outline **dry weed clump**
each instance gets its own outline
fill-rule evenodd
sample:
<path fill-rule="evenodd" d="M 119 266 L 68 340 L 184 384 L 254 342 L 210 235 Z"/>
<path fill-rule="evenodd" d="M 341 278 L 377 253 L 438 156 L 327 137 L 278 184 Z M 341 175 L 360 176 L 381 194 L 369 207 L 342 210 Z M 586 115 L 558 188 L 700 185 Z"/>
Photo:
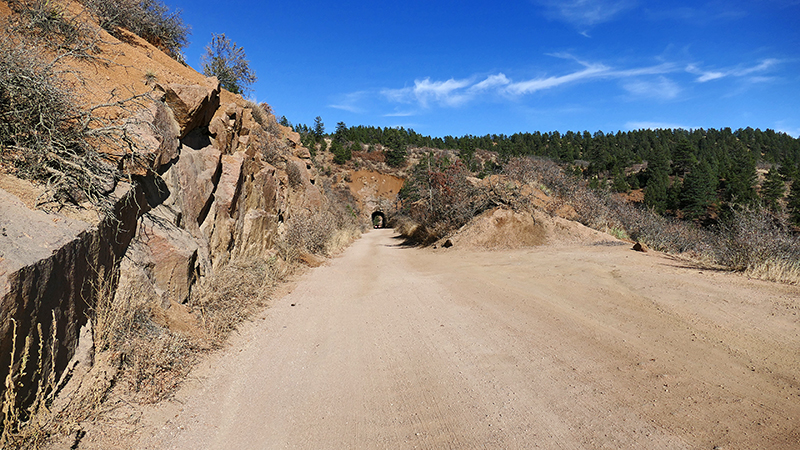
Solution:
<path fill-rule="evenodd" d="M 140 310 L 135 313 L 129 340 L 118 350 L 121 354 L 122 372 L 120 378 L 127 385 L 135 400 L 141 403 L 155 403 L 171 396 L 189 372 L 197 356 L 197 345 L 183 335 L 169 330 L 153 322 L 149 311 Z"/>
<path fill-rule="evenodd" d="M 704 228 L 694 223 L 660 215 L 651 210 L 626 202 L 607 192 L 590 189 L 582 180 L 566 174 L 561 167 L 552 161 L 534 158 L 515 158 L 506 164 L 504 173 L 521 182 L 540 183 L 556 198 L 551 204 L 551 209 L 566 204 L 572 205 L 577 213 L 579 221 L 588 226 L 641 242 L 653 249 L 687 257 L 699 264 L 725 268 L 746 273 L 757 278 L 790 283 L 800 283 L 800 238 L 793 233 L 784 219 L 765 209 L 735 209 L 714 228 Z"/>
<path fill-rule="evenodd" d="M 785 219 L 761 208 L 744 208 L 731 211 L 730 217 L 719 224 L 716 230 L 716 260 L 721 265 L 759 278 L 796 284 L 800 282 L 800 239 L 792 233 Z"/>
<path fill-rule="evenodd" d="M 48 62 L 35 49 L 4 34 L 0 34 L 0 149 L 0 161 L 16 175 L 22 178 L 36 180 L 46 184 L 55 201 L 77 203 L 90 200 L 96 203 L 113 190 L 117 180 L 115 171 L 92 146 L 91 114 L 78 109 L 68 87 L 57 77 L 56 61 Z"/>
<path fill-rule="evenodd" d="M 407 179 L 399 195 L 403 202 L 402 213 L 418 224 L 413 234 L 403 236 L 422 245 L 427 245 L 443 237 L 462 226 L 489 206 L 489 198 L 466 179 L 470 174 L 468 168 L 460 160 L 438 155 L 428 154 L 414 167 L 412 175 Z"/>
<path fill-rule="evenodd" d="M 193 293 L 189 303 L 195 311 L 199 311 L 202 323 L 212 347 L 218 347 L 235 327 L 251 315 L 259 307 L 264 306 L 272 289 L 284 274 L 280 272 L 281 262 L 275 257 L 267 260 L 254 259 L 245 261 L 235 261 L 214 271 Z"/>
<path fill-rule="evenodd" d="M 368 224 L 363 220 L 359 220 L 360 212 L 356 206 L 356 202 L 349 190 L 333 188 L 328 180 L 324 180 L 322 187 L 327 200 L 323 207 L 316 210 L 303 210 L 290 216 L 285 224 L 285 231 L 277 245 L 286 253 L 297 252 L 294 257 L 299 257 L 301 252 L 324 256 L 328 256 L 340 250 L 351 242 L 367 228 Z"/>
<path fill-rule="evenodd" d="M 120 29 L 126 29 L 141 37 L 176 60 L 183 62 L 182 49 L 187 46 L 190 27 L 184 23 L 180 11 L 172 11 L 158 0 L 78 0 L 83 4 L 93 13 L 97 16 L 100 26 L 123 41 L 126 37 Z"/>

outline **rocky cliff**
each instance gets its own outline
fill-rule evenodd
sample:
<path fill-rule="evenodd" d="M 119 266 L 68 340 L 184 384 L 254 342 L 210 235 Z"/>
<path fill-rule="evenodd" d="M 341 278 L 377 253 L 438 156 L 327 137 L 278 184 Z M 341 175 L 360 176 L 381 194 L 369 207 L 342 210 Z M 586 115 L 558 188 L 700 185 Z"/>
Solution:
<path fill-rule="evenodd" d="M 275 243 L 287 233 L 288 223 L 296 216 L 309 216 L 327 208 L 330 202 L 306 149 L 300 145 L 299 136 L 278 124 L 269 112 L 222 89 L 214 78 L 208 79 L 161 53 L 158 49 L 132 34 L 124 43 L 90 23 L 103 38 L 97 48 L 107 63 L 73 62 L 71 68 L 81 75 L 75 91 L 87 105 L 113 98 L 115 92 L 126 91 L 137 97 L 135 103 L 112 114 L 132 146 L 130 152 L 102 149 L 117 166 L 121 176 L 109 198 L 112 207 L 99 215 L 88 203 L 43 210 L 36 205 L 45 187 L 0 173 L 0 376 L 6 416 L 15 408 L 28 406 L 59 384 L 79 344 L 80 329 L 91 322 L 99 302 L 115 305 L 135 303 L 167 328 L 180 321 L 183 326 L 197 318 L 187 303 L 194 290 L 219 269 L 240 260 L 275 257 Z M 12 13 L 0 2 L 0 17 Z M 202 327 L 199 320 L 188 327 Z"/>

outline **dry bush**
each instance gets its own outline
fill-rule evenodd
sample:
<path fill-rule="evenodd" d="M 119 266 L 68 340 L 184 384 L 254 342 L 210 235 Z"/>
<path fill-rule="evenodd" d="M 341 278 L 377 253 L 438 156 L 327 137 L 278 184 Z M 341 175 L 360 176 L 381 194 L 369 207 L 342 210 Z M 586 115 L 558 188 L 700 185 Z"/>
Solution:
<path fill-rule="evenodd" d="M 282 138 L 283 134 L 283 128 L 278 122 L 270 105 L 264 102 L 258 103 L 251 101 L 246 101 L 247 106 L 251 111 L 254 120 L 268 133 L 278 138 Z"/>
<path fill-rule="evenodd" d="M 122 367 L 121 380 L 125 383 L 135 399 L 141 403 L 155 403 L 171 396 L 190 370 L 197 355 L 195 344 L 181 334 L 173 332 L 153 322 L 149 311 L 140 310 L 135 312 L 133 323 L 128 341 L 118 350 L 121 354 Z"/>
<path fill-rule="evenodd" d="M 414 167 L 412 175 L 407 179 L 399 195 L 403 202 L 402 213 L 420 225 L 415 230 L 415 234 L 404 237 L 426 246 L 464 225 L 476 215 L 485 210 L 489 204 L 489 198 L 466 179 L 470 175 L 468 168 L 458 159 L 452 160 L 444 156 L 428 154 Z"/>
<path fill-rule="evenodd" d="M 77 102 L 67 87 L 57 76 L 54 63 L 46 63 L 36 50 L 5 36 L 0 35 L 0 145 L 2 152 L 0 159 L 17 177 L 45 182 L 53 194 L 54 200 L 78 203 L 89 199 L 99 203 L 100 198 L 111 192 L 117 180 L 113 167 L 109 166 L 92 146 L 90 125 L 92 121 L 91 115 L 75 106 Z"/>
<path fill-rule="evenodd" d="M 286 222 L 286 227 L 278 246 L 285 249 L 292 248 L 301 253 L 309 253 L 317 255 L 328 256 L 340 250 L 366 229 L 368 225 L 365 221 L 359 219 L 360 213 L 356 206 L 356 202 L 349 190 L 333 188 L 327 179 L 321 184 L 327 200 L 324 206 L 316 211 L 304 210 L 291 216 Z"/>
<path fill-rule="evenodd" d="M 624 232 L 633 240 L 641 242 L 656 250 L 689 257 L 697 263 L 746 272 L 752 276 L 770 280 L 792 283 L 800 283 L 800 238 L 792 233 L 790 227 L 783 218 L 765 209 L 736 209 L 714 229 L 704 228 L 693 223 L 660 215 L 651 210 L 629 203 L 604 191 L 591 190 L 581 179 L 567 175 L 555 162 L 534 158 L 519 158 L 509 161 L 504 172 L 518 181 L 541 183 L 556 197 L 552 205 L 560 206 L 566 203 L 572 205 L 578 214 L 580 222 L 599 230 Z"/>
<path fill-rule="evenodd" d="M 259 127 L 255 127 L 251 132 L 251 141 L 257 145 L 261 153 L 263 160 L 272 165 L 277 167 L 286 160 L 286 155 L 289 154 L 289 145 L 286 139 L 284 139 L 282 133 L 278 133 Z M 268 122 L 274 121 L 274 116 L 268 116 Z"/>
<path fill-rule="evenodd" d="M 281 263 L 274 257 L 267 260 L 256 259 L 245 261 L 235 261 L 214 271 L 192 294 L 189 304 L 200 313 L 202 323 L 208 335 L 211 345 L 215 347 L 221 345 L 225 338 L 237 325 L 248 317 L 258 308 L 264 305 L 274 284 L 281 279 L 278 269 Z"/>
<path fill-rule="evenodd" d="M 62 56 L 68 55 L 74 58 L 85 59 L 93 59 L 98 50 L 97 43 L 100 37 L 86 23 L 87 19 L 80 15 L 76 16 L 67 11 L 63 4 L 57 1 L 49 0 L 11 0 L 7 4 L 18 16 L 6 25 L 7 29 L 19 35 L 24 35 L 28 42 L 37 46 L 47 48 Z"/>
<path fill-rule="evenodd" d="M 124 28 L 138 35 L 176 60 L 183 62 L 182 49 L 188 45 L 189 27 L 184 23 L 179 11 L 170 11 L 163 3 L 157 0 L 78 0 L 97 16 L 100 26 L 123 41 L 126 37 L 119 29 Z"/>
<path fill-rule="evenodd" d="M 780 217 L 763 208 L 748 209 L 744 208 L 731 211 L 730 217 L 720 223 L 715 231 L 715 240 L 716 259 L 719 264 L 737 271 L 742 271 L 760 278 L 796 284 L 800 282 L 800 238 L 792 233 L 788 224 Z"/>
<path fill-rule="evenodd" d="M 300 167 L 296 164 L 288 163 L 286 170 L 288 179 L 290 187 L 297 187 L 302 186 L 303 180 L 302 173 Z"/>

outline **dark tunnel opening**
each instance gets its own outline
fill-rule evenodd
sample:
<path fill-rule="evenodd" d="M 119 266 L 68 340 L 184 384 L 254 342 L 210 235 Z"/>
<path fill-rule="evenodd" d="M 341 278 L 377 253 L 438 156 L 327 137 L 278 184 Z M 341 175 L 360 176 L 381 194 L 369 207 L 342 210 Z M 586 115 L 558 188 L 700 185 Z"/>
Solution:
<path fill-rule="evenodd" d="M 387 220 L 385 214 L 381 211 L 376 211 L 372 213 L 371 220 L 374 228 L 384 228 L 387 224 Z"/>

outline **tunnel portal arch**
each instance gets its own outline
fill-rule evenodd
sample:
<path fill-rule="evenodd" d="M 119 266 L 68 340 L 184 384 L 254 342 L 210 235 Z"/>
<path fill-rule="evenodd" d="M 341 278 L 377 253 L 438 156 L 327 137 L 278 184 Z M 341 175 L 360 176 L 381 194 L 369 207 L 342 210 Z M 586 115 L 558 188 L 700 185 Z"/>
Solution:
<path fill-rule="evenodd" d="M 372 213 L 371 218 L 372 223 L 375 228 L 385 228 L 387 225 L 387 219 L 385 213 L 379 210 Z"/>

